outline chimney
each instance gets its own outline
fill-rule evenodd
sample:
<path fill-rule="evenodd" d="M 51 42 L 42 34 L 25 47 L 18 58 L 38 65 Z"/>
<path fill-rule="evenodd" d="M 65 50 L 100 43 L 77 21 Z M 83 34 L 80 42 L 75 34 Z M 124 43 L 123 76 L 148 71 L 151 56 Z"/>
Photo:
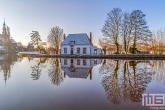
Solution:
<path fill-rule="evenodd" d="M 92 45 L 92 32 L 90 32 L 90 41 Z"/>
<path fill-rule="evenodd" d="M 90 80 L 92 80 L 92 69 L 91 67 L 89 74 L 90 72 Z"/>
<path fill-rule="evenodd" d="M 66 78 L 66 73 L 64 71 L 64 78 Z"/>
<path fill-rule="evenodd" d="M 63 39 L 67 38 L 66 37 L 64 33 Z"/>

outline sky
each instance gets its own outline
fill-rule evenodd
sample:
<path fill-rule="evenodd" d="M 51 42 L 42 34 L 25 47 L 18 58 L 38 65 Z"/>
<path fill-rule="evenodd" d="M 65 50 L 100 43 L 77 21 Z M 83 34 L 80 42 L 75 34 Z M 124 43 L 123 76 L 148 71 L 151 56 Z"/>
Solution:
<path fill-rule="evenodd" d="M 43 41 L 47 41 L 47 37 L 51 28 L 57 26 L 63 29 L 67 37 L 68 34 L 81 33 L 86 33 L 89 35 L 90 32 L 92 32 L 93 41 L 92 41 L 94 45 L 98 45 L 98 38 L 102 36 L 101 28 L 102 28 L 106 19 L 108 13 L 114 8 L 120 8 L 124 11 L 130 12 L 133 10 L 141 10 L 146 16 L 146 20 L 149 27 L 151 31 L 159 29 L 165 27 L 165 0 L 0 0 L 0 30 L 3 26 L 4 18 L 6 23 L 10 28 L 12 38 L 17 42 L 21 41 L 23 45 L 27 45 L 30 40 L 30 35 L 31 31 L 38 31 L 40 34 Z"/>

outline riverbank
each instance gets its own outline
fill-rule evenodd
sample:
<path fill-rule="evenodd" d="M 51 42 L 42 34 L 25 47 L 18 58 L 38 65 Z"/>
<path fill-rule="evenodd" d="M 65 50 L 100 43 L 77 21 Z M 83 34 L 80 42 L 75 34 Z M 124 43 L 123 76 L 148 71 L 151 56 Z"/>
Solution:
<path fill-rule="evenodd" d="M 137 55 L 129 54 L 125 55 L 127 54 L 120 54 L 104 55 L 57 55 L 51 54 L 53 55 L 49 54 L 40 54 L 37 52 L 19 52 L 17 55 L 21 57 L 35 57 L 33 58 L 47 57 L 62 58 L 94 58 L 109 59 L 148 59 L 153 60 L 151 59 L 155 60 L 156 59 L 165 60 L 165 55 L 148 54 L 135 54 Z"/>

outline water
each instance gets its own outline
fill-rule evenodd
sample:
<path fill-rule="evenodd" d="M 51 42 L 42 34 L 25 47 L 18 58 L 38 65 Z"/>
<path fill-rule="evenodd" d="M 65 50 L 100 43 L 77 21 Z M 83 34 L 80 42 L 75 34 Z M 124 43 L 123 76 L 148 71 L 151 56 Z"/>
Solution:
<path fill-rule="evenodd" d="M 0 97 L 0 110 L 39 110 L 43 109 L 48 110 L 54 109 L 59 110 L 124 110 L 149 110 L 149 107 L 143 107 L 141 102 L 143 93 L 165 93 L 165 61 L 161 60 L 152 60 L 140 61 L 136 60 L 132 61 L 127 60 L 95 59 L 66 59 L 44 58 L 20 58 L 15 55 L 0 55 Z"/>

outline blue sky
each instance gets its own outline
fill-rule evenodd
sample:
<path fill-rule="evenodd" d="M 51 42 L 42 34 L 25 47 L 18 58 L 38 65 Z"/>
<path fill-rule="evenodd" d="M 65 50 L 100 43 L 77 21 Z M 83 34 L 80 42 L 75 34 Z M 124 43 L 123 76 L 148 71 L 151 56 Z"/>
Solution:
<path fill-rule="evenodd" d="M 55 27 L 53 26 L 58 26 L 63 29 L 66 35 L 73 33 L 87 33 L 92 32 L 93 36 L 93 41 L 96 46 L 98 41 L 98 37 L 102 36 L 101 29 L 107 16 L 107 13 L 111 11 L 114 8 L 119 7 L 124 11 L 128 11 L 130 12 L 137 9 L 142 11 L 146 16 L 147 23 L 151 31 L 159 29 L 165 27 L 165 0 L 0 0 L 0 28 L 2 28 L 3 22 L 5 16 L 6 23 L 10 28 L 12 37 L 17 41 L 21 41 L 25 46 L 30 40 L 30 32 L 33 30 L 39 31 L 43 41 L 46 41 L 50 28 Z"/>

